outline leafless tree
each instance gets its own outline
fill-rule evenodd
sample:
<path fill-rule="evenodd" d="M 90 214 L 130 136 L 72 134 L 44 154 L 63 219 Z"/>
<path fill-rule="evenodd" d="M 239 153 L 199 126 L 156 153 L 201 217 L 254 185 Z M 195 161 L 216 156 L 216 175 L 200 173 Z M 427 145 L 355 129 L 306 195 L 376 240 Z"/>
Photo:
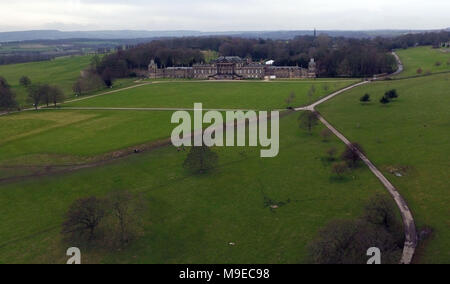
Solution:
<path fill-rule="evenodd" d="M 341 163 L 337 163 L 333 164 L 332 168 L 332 172 L 338 176 L 339 177 L 340 177 L 347 171 L 348 167 L 346 163 L 344 162 L 339 162 Z"/>
<path fill-rule="evenodd" d="M 101 199 L 94 197 L 89 197 L 76 200 L 70 207 L 66 215 L 63 225 L 62 233 L 75 239 L 76 240 L 81 241 L 85 240 L 85 236 L 88 235 L 88 241 L 94 240 L 95 236 L 96 229 L 105 216 L 105 201 Z"/>
<path fill-rule="evenodd" d="M 359 153 L 365 154 L 365 153 L 361 145 L 357 143 L 352 143 L 351 145 L 347 146 L 341 157 L 343 160 L 347 162 L 348 166 L 352 168 L 356 167 L 358 162 L 360 159 Z"/>
<path fill-rule="evenodd" d="M 333 134 L 329 129 L 324 129 L 321 133 L 321 135 L 323 139 L 324 142 L 328 142 Z"/>
<path fill-rule="evenodd" d="M 120 190 L 112 192 L 108 197 L 108 208 L 111 214 L 113 229 L 117 228 L 112 234 L 118 235 L 118 239 L 121 245 L 129 243 L 132 238 L 137 235 L 139 223 L 138 221 L 142 216 L 145 207 L 142 201 L 143 200 L 141 196 L 135 195 L 127 191 Z"/>
<path fill-rule="evenodd" d="M 293 106 L 292 105 L 292 104 L 295 100 L 296 96 L 294 92 L 291 92 L 289 96 L 285 101 L 287 105 L 288 108 Z"/>
<path fill-rule="evenodd" d="M 301 113 L 298 120 L 299 120 L 299 127 L 305 129 L 310 133 L 312 132 L 313 127 L 317 125 L 319 120 L 316 112 L 305 111 Z"/>

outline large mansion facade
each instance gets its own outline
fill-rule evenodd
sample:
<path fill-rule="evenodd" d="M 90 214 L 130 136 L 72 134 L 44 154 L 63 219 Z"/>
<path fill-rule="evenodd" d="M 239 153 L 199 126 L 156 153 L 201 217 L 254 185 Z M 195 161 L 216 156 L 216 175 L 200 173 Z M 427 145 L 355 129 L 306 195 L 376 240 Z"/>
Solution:
<path fill-rule="evenodd" d="M 312 58 L 309 64 L 308 68 L 304 68 L 296 66 L 275 66 L 259 63 L 254 63 L 249 60 L 244 60 L 236 56 L 230 56 L 226 57 L 221 57 L 209 64 L 197 64 L 190 67 L 175 67 L 159 68 L 153 59 L 148 68 L 150 78 L 184 78 L 199 79 L 222 80 L 259 79 L 272 78 L 316 78 L 316 64 Z"/>

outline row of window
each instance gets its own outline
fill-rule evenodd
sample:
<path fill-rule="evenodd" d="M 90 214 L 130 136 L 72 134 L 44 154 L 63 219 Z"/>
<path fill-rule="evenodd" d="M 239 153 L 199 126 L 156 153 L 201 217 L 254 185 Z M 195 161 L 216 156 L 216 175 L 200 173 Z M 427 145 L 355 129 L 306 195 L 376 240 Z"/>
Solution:
<path fill-rule="evenodd" d="M 242 69 L 244 70 L 239 69 L 235 72 L 237 72 L 237 74 L 263 74 L 263 70 L 261 69 Z M 200 70 L 194 69 L 194 74 L 212 74 L 216 73 L 216 70 L 210 69 L 205 69 L 207 70 L 202 69 Z"/>
<path fill-rule="evenodd" d="M 261 69 L 245 69 L 241 70 L 237 70 L 237 73 L 240 74 L 262 74 L 263 72 L 263 70 Z"/>

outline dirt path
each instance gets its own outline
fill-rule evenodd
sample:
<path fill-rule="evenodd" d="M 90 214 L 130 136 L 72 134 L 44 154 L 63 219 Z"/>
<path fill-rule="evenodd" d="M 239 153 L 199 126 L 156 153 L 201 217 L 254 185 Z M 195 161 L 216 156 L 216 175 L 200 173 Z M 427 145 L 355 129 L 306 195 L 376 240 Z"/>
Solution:
<path fill-rule="evenodd" d="M 376 176 L 391 195 L 400 211 L 403 221 L 405 236 L 405 242 L 402 257 L 400 263 L 403 264 L 411 264 L 417 244 L 417 234 L 415 224 L 412 213 L 403 197 L 402 197 L 398 191 L 386 177 L 382 173 L 366 156 L 356 149 L 355 149 L 363 162 L 368 166 L 372 173 Z M 372 81 L 365 81 L 353 85 L 332 94 L 320 100 L 309 106 L 295 109 L 298 111 L 314 111 L 317 106 L 329 100 L 342 93 L 362 85 L 370 83 Z M 347 145 L 351 147 L 351 142 L 341 133 L 335 128 L 322 116 L 318 113 L 319 120 L 342 141 Z M 403 65 L 396 53 L 394 51 L 393 54 L 396 58 L 398 62 L 399 69 L 389 76 L 400 74 L 403 70 Z"/>

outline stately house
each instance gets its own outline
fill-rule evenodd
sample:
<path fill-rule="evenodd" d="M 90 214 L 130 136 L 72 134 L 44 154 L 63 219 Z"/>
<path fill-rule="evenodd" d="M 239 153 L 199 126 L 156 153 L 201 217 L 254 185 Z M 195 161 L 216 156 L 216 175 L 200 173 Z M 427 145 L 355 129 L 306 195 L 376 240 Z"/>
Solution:
<path fill-rule="evenodd" d="M 175 67 L 159 68 L 153 59 L 148 68 L 150 78 L 186 78 L 199 79 L 222 80 L 260 79 L 271 78 L 316 78 L 316 64 L 312 58 L 309 64 L 308 69 L 296 66 L 273 66 L 269 64 L 255 63 L 250 60 L 244 60 L 236 56 L 228 56 L 226 57 L 221 57 L 209 64 L 197 64 L 190 67 Z"/>

